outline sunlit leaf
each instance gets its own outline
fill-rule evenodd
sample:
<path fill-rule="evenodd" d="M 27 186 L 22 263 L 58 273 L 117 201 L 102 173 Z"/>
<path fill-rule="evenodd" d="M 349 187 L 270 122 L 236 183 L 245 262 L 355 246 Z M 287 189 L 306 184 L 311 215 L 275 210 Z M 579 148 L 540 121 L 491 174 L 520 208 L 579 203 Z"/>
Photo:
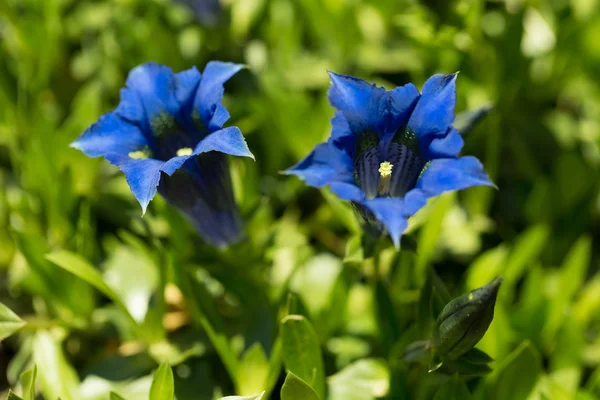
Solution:
<path fill-rule="evenodd" d="M 281 389 L 281 400 L 319 400 L 320 398 L 311 386 L 291 372 L 288 372 L 284 383 Z"/>
<path fill-rule="evenodd" d="M 25 325 L 25 322 L 20 318 L 6 306 L 0 302 L 0 341 L 11 335 L 23 326 Z"/>
<path fill-rule="evenodd" d="M 325 389 L 324 368 L 319 340 L 311 324 L 303 316 L 297 315 L 289 315 L 281 321 L 282 356 L 286 368 L 312 387 L 320 398 L 324 398 Z"/>
<path fill-rule="evenodd" d="M 174 384 L 173 373 L 171 368 L 168 362 L 163 362 L 156 371 L 153 378 L 152 385 L 150 389 L 150 400 L 174 400 Z"/>

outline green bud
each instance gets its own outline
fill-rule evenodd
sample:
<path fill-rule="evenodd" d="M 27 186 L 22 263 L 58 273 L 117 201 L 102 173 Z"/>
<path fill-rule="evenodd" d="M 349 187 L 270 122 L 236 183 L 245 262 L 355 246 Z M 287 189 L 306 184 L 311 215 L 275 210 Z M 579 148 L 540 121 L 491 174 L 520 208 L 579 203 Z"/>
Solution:
<path fill-rule="evenodd" d="M 502 278 L 498 277 L 488 284 L 469 293 L 454 299 L 445 306 L 438 318 L 432 344 L 436 357 L 447 360 L 454 360 L 474 347 L 482 338 L 493 320 L 495 301 Z"/>

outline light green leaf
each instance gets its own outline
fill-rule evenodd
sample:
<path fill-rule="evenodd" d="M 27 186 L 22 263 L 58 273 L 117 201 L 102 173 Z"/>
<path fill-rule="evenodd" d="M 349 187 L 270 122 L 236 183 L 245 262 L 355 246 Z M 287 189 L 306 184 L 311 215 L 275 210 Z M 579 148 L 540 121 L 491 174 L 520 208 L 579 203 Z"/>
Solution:
<path fill-rule="evenodd" d="M 40 373 L 39 376 L 40 388 L 45 398 L 54 399 L 60 397 L 64 400 L 79 400 L 79 378 L 74 368 L 68 362 L 63 352 L 59 342 L 50 332 L 44 331 L 38 331 L 34 337 L 33 344 L 33 358 L 34 362 L 39 368 Z"/>
<path fill-rule="evenodd" d="M 174 382 L 173 373 L 171 368 L 168 362 L 163 362 L 159 367 L 155 373 L 152 383 L 149 399 L 152 400 L 174 400 Z"/>
<path fill-rule="evenodd" d="M 110 396 L 109 400 L 125 400 L 125 399 L 116 393 L 114 392 L 110 392 Z"/>
<path fill-rule="evenodd" d="M 281 390 L 281 400 L 319 400 L 319 397 L 312 387 L 300 378 L 291 372 L 288 372 L 284 383 Z"/>
<path fill-rule="evenodd" d="M 434 396 L 433 400 L 469 400 L 473 398 L 468 388 L 465 383 L 461 381 L 456 378 L 453 378 L 440 386 L 436 392 Z"/>
<path fill-rule="evenodd" d="M 311 324 L 303 316 L 297 315 L 287 315 L 281 322 L 282 354 L 283 360 L 286 368 L 312 387 L 320 398 L 324 399 L 325 395 L 325 387 L 324 368 L 319 340 Z"/>
<path fill-rule="evenodd" d="M 349 365 L 342 370 L 328 378 L 329 400 L 368 400 L 386 396 L 389 391 L 390 373 L 387 366 L 383 361 L 374 359 L 362 359 Z"/>
<path fill-rule="evenodd" d="M 16 331 L 26 324 L 25 322 L 6 306 L 0 302 L 0 341 L 11 335 Z"/>
<path fill-rule="evenodd" d="M 143 322 L 147 311 L 150 298 L 155 291 L 158 285 L 158 274 L 157 269 L 147 255 L 132 246 L 120 245 L 113 250 L 104 267 L 103 279 L 118 296 L 123 301 L 129 312 L 139 323 Z"/>
<path fill-rule="evenodd" d="M 229 396 L 223 397 L 217 400 L 261 400 L 265 392 L 264 391 L 262 392 L 254 395 L 244 396 Z"/>
<path fill-rule="evenodd" d="M 240 360 L 238 368 L 237 392 L 243 395 L 250 393 L 256 393 L 257 391 L 266 387 L 267 379 L 269 372 L 269 362 L 267 361 L 265 353 L 262 347 L 259 343 L 253 343 L 245 352 Z"/>
<path fill-rule="evenodd" d="M 116 305 L 120 307 L 131 320 L 136 323 L 135 319 L 130 314 L 127 307 L 122 301 L 116 292 L 111 289 L 106 283 L 98 270 L 81 257 L 75 254 L 65 250 L 61 250 L 46 255 L 46 259 L 47 259 L 59 267 L 67 271 L 68 271 L 87 282 L 112 300 Z"/>
<path fill-rule="evenodd" d="M 37 372 L 37 365 L 33 365 L 35 366 L 31 369 L 26 371 L 21 375 L 20 380 L 21 384 L 23 388 L 23 396 L 24 400 L 35 400 L 35 384 Z"/>

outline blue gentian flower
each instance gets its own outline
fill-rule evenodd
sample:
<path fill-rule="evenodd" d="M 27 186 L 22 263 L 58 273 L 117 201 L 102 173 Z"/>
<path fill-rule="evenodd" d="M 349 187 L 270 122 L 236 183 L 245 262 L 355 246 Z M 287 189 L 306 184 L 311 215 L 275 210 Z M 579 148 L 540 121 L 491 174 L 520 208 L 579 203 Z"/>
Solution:
<path fill-rule="evenodd" d="M 396 247 L 400 246 L 400 239 L 407 226 L 407 220 L 426 204 L 427 199 L 445 192 L 481 185 L 493 186 L 481 163 L 473 156 L 458 157 L 463 145 L 463 138 L 453 126 L 456 95 L 455 90 L 456 75 L 434 75 L 425 83 L 421 94 L 412 83 L 389 91 L 370 84 L 358 78 L 330 73 L 332 84 L 329 90 L 329 101 L 337 111 L 332 121 L 332 132 L 327 142 L 318 145 L 310 155 L 285 172 L 298 176 L 311 186 L 320 188 L 328 185 L 339 198 L 350 201 L 367 221 L 389 233 Z"/>
<path fill-rule="evenodd" d="M 71 146 L 82 151 L 89 157 L 102 156 L 123 171 L 132 192 L 141 205 L 144 212 L 157 191 L 172 205 L 179 209 L 193 225 L 204 239 L 213 245 L 220 246 L 235 242 L 242 236 L 242 223 L 234 200 L 227 155 L 253 157 L 238 127 L 222 127 L 230 115 L 221 103 L 224 91 L 223 84 L 241 69 L 241 65 L 214 61 L 207 64 L 202 74 L 195 67 L 175 74 L 170 68 L 154 63 L 146 63 L 135 68 L 129 73 L 125 87 L 120 91 L 121 101 L 115 110 L 104 115 L 84 132 Z"/>

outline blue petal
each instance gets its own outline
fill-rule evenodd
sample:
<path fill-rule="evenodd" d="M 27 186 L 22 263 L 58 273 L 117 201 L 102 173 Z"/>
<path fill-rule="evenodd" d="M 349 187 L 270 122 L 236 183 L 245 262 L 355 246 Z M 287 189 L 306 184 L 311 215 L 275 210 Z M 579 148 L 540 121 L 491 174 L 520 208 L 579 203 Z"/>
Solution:
<path fill-rule="evenodd" d="M 420 147 L 424 153 L 433 139 L 437 137 L 444 137 L 448 129 L 454 120 L 454 110 L 456 99 L 455 83 L 457 74 L 449 75 L 434 75 L 426 82 L 423 88 L 422 94 L 408 122 L 408 130 L 415 133 L 419 141 Z"/>
<path fill-rule="evenodd" d="M 481 163 L 478 159 L 472 156 L 467 156 L 456 159 L 454 158 L 448 159 L 440 159 L 432 160 L 426 168 L 417 182 L 416 187 L 421 190 L 428 196 L 434 196 L 447 191 L 462 190 L 474 186 L 494 186 L 493 182 L 490 180 Z"/>
<path fill-rule="evenodd" d="M 376 219 L 384 225 L 389 233 L 396 248 L 400 248 L 400 239 L 408 224 L 404 209 L 404 200 L 401 198 L 374 198 L 376 199 L 367 200 L 362 203 L 368 210 L 372 212 Z"/>
<path fill-rule="evenodd" d="M 351 129 L 348 121 L 341 111 L 337 111 L 331 120 L 332 128 L 330 140 L 334 142 L 336 146 L 342 149 L 353 159 L 355 158 L 357 140 L 363 136 L 361 135 L 355 135 Z"/>
<path fill-rule="evenodd" d="M 461 134 L 455 128 L 449 128 L 445 137 L 437 138 L 433 139 L 424 155 L 425 159 L 429 160 L 437 158 L 456 158 L 464 146 L 464 141 Z"/>
<path fill-rule="evenodd" d="M 197 90 L 201 81 L 201 75 L 195 66 L 187 70 L 175 74 L 176 86 L 175 93 L 175 97 L 178 102 L 185 111 L 183 114 L 187 115 L 191 115 L 193 104 Z"/>
<path fill-rule="evenodd" d="M 387 130 L 391 132 L 395 132 L 398 129 L 407 125 L 410 116 L 419 100 L 420 94 L 417 88 L 411 83 L 396 88 L 388 92 L 389 98 L 389 108 L 391 113 L 390 122 L 391 126 Z"/>
<path fill-rule="evenodd" d="M 120 91 L 120 102 L 114 112 L 123 119 L 140 127 L 143 131 L 149 129 L 149 121 L 140 98 L 138 94 L 133 89 L 127 88 L 122 88 Z"/>
<path fill-rule="evenodd" d="M 306 157 L 294 166 L 282 172 L 285 174 L 298 176 L 311 186 L 320 188 L 336 181 L 354 183 L 352 161 L 347 153 L 338 147 L 331 141 L 316 146 L 314 150 Z"/>
<path fill-rule="evenodd" d="M 236 127 L 228 127 L 212 133 L 207 136 L 200 141 L 195 148 L 193 153 L 197 155 L 211 151 L 216 151 L 231 155 L 248 157 L 254 159 L 253 155 L 250 151 L 248 147 L 241 131 Z"/>
<path fill-rule="evenodd" d="M 190 222 L 204 239 L 213 245 L 221 247 L 235 242 L 242 238 L 243 232 L 243 224 L 234 198 L 227 157 L 224 153 L 210 152 L 188 159 L 183 167 L 171 176 L 163 176 L 158 187 L 159 192 L 167 202 L 178 209 Z"/>
<path fill-rule="evenodd" d="M 366 199 L 365 193 L 359 187 L 352 183 L 340 182 L 333 182 L 330 186 L 331 191 L 335 194 L 342 200 L 351 201 L 355 201 L 360 202 Z"/>
<path fill-rule="evenodd" d="M 230 116 L 226 109 L 221 104 L 224 92 L 223 84 L 244 67 L 243 65 L 216 61 L 211 61 L 206 65 L 194 103 L 194 105 L 198 111 L 203 122 L 211 132 L 220 129 Z"/>
<path fill-rule="evenodd" d="M 370 84 L 363 80 L 351 76 L 341 75 L 329 72 L 332 83 L 328 93 L 328 98 L 333 107 L 342 112 L 347 120 L 352 130 L 355 134 L 359 134 L 369 131 L 374 131 L 383 137 L 387 126 L 389 115 L 387 96 L 386 89 Z"/>
<path fill-rule="evenodd" d="M 123 158 L 127 158 L 127 154 L 140 149 L 147 145 L 147 141 L 140 129 L 136 126 L 123 120 L 114 113 L 108 113 L 101 116 L 99 120 L 84 131 L 80 137 L 71 144 L 71 147 L 81 150 L 85 154 L 90 157 L 105 156 L 112 164 L 118 164 Z"/>
<path fill-rule="evenodd" d="M 415 188 L 409 191 L 404 197 L 405 215 L 408 217 L 412 216 L 425 206 L 429 197 L 420 189 Z"/>
<path fill-rule="evenodd" d="M 140 204 L 145 215 L 148 205 L 155 195 L 157 191 L 157 187 L 161 178 L 161 172 L 164 162 L 152 159 L 132 159 L 119 167 L 124 174 L 132 192 Z"/>
<path fill-rule="evenodd" d="M 150 62 L 138 66 L 131 70 L 126 81 L 126 86 L 136 92 L 144 108 L 149 121 L 151 121 L 162 113 L 166 113 L 172 116 L 178 115 L 180 107 L 175 95 L 177 85 L 174 74 L 170 68 L 156 63 Z"/>

